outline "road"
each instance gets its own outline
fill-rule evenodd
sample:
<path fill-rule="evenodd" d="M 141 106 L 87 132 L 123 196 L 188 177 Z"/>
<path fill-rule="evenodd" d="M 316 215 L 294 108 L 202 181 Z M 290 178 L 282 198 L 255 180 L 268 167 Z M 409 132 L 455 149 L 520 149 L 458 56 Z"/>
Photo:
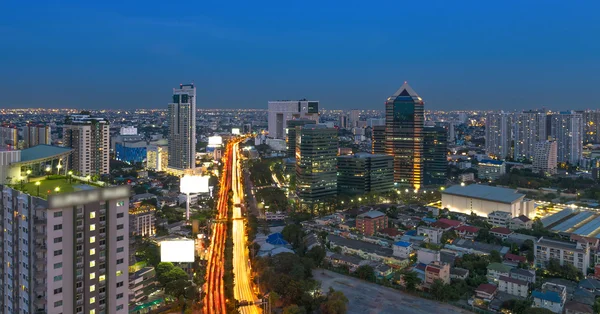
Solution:
<path fill-rule="evenodd" d="M 348 309 L 348 313 L 365 314 L 390 314 L 394 313 L 413 314 L 430 314 L 434 313 L 455 314 L 465 314 L 471 312 L 443 303 L 421 298 L 404 293 L 394 289 L 367 282 L 356 278 L 321 269 L 316 269 L 312 271 L 314 279 L 321 282 L 321 289 L 325 294 L 331 286 L 336 290 L 342 291 L 349 300 Z"/>
<path fill-rule="evenodd" d="M 243 204 L 244 192 L 242 181 L 242 169 L 239 158 L 239 143 L 234 143 L 232 149 L 232 169 L 231 173 L 232 181 L 233 203 L 233 214 L 232 231 L 234 247 L 233 248 L 233 269 L 235 277 L 234 288 L 234 295 L 236 300 L 254 303 L 258 300 L 252 290 L 251 275 L 249 264 L 249 256 L 246 244 L 245 220 L 242 214 L 240 204 Z M 259 307 L 254 305 L 240 307 L 239 310 L 242 314 L 256 314 L 260 313 Z"/>

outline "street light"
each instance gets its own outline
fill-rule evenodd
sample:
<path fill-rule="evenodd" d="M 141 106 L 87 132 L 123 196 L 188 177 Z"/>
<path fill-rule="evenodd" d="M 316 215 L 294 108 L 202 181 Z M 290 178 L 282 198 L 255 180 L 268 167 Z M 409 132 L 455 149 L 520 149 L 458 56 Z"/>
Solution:
<path fill-rule="evenodd" d="M 54 191 L 57 193 L 60 191 L 60 187 L 55 187 Z"/>
<path fill-rule="evenodd" d="M 23 178 L 24 180 L 23 176 L 20 175 L 19 177 L 21 188 L 22 191 L 23 189 Z"/>
<path fill-rule="evenodd" d="M 57 174 L 60 174 L 60 169 L 63 167 L 61 166 L 63 165 L 59 164 L 56 166 L 57 170 Z"/>
<path fill-rule="evenodd" d="M 89 183 L 91 179 L 91 175 L 87 175 L 86 178 L 88 180 L 88 184 Z"/>
<path fill-rule="evenodd" d="M 48 165 L 45 169 L 45 170 L 46 171 L 48 178 L 51 171 L 51 167 L 49 166 Z"/>
<path fill-rule="evenodd" d="M 71 169 L 69 172 L 68 170 L 69 183 L 72 183 L 72 178 L 73 172 Z"/>
<path fill-rule="evenodd" d="M 41 182 L 40 181 L 36 181 L 35 184 L 37 187 L 37 196 L 39 197 L 40 186 Z"/>

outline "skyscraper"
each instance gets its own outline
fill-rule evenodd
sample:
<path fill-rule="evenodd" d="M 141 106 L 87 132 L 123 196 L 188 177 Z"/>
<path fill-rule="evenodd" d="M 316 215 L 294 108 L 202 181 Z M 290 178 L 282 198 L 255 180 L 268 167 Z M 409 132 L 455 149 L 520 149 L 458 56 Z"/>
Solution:
<path fill-rule="evenodd" d="M 557 141 L 549 141 L 547 140 L 536 143 L 534 147 L 533 166 L 533 172 L 542 174 L 547 175 L 553 175 L 557 173 Z"/>
<path fill-rule="evenodd" d="M 2 125 L 4 126 L 0 126 L 0 146 L 3 148 L 13 149 L 17 149 L 18 141 L 18 130 L 15 126 L 7 125 Z"/>
<path fill-rule="evenodd" d="M 528 160 L 532 159 L 535 154 L 535 145 L 539 142 L 547 140 L 546 119 L 547 114 L 543 111 L 535 111 L 532 110 L 528 111 L 524 111 L 515 115 L 514 136 L 514 153 L 513 155 L 515 160 L 528 159 Z"/>
<path fill-rule="evenodd" d="M 331 199 L 337 195 L 337 162 L 338 142 L 337 129 L 333 128 L 329 128 L 325 125 L 319 124 L 296 127 L 296 192 L 300 202 L 302 205 L 311 206 L 317 205 Z"/>
<path fill-rule="evenodd" d="M 487 153 L 499 159 L 504 159 L 509 156 L 511 152 L 512 132 L 512 117 L 509 113 L 499 112 L 491 112 L 486 114 L 485 135 L 485 148 Z"/>
<path fill-rule="evenodd" d="M 26 126 L 22 128 L 23 133 L 24 147 L 22 148 L 26 148 L 33 147 L 39 145 L 51 145 L 51 130 L 49 126 L 40 125 L 36 124 L 31 124 Z"/>
<path fill-rule="evenodd" d="M 291 101 L 287 100 L 281 101 L 268 101 L 268 125 L 269 137 L 277 139 L 285 139 L 285 132 L 287 128 L 287 121 L 304 118 L 313 120 L 318 123 L 319 119 L 319 101 L 309 101 L 305 99 L 297 101 Z"/>
<path fill-rule="evenodd" d="M 558 113 L 554 113 L 548 116 L 550 130 L 549 134 L 552 139 L 556 140 L 557 144 L 557 158 L 558 162 L 567 162 L 573 165 L 578 165 L 582 157 L 583 147 L 583 119 L 581 114 L 574 111 L 563 111 Z"/>
<path fill-rule="evenodd" d="M 423 130 L 423 144 L 424 148 L 423 153 L 423 181 L 425 185 L 443 185 L 446 181 L 448 161 L 447 160 L 447 130 L 441 127 L 425 127 Z"/>
<path fill-rule="evenodd" d="M 74 149 L 71 158 L 69 159 L 71 164 L 69 168 L 74 170 L 80 175 L 84 176 L 91 175 L 100 175 L 109 173 L 109 161 L 110 143 L 109 122 L 103 118 L 92 117 L 87 114 L 81 114 L 67 116 L 63 128 L 63 145 Z"/>
<path fill-rule="evenodd" d="M 349 111 L 347 116 L 348 118 L 349 129 L 350 128 L 358 127 L 357 126 L 357 122 L 359 121 L 360 115 L 360 111 L 356 109 L 354 109 Z"/>
<path fill-rule="evenodd" d="M 168 158 L 168 167 L 180 170 L 195 169 L 196 139 L 196 90 L 194 84 L 181 84 L 179 88 L 173 88 L 173 102 L 168 105 L 169 117 L 169 135 Z"/>
<path fill-rule="evenodd" d="M 583 139 L 584 143 L 591 143 L 596 144 L 600 143 L 600 110 L 587 110 L 582 112 L 584 127 L 584 137 Z"/>
<path fill-rule="evenodd" d="M 297 141 L 296 127 L 305 125 L 310 124 L 316 124 L 316 121 L 308 119 L 296 119 L 287 121 L 286 137 L 287 155 L 288 158 L 295 158 L 296 152 L 296 139 Z"/>
<path fill-rule="evenodd" d="M 394 156 L 394 181 L 404 185 L 409 185 L 417 189 L 423 185 L 423 138 L 424 116 L 424 102 L 412 88 L 405 82 L 393 95 L 388 98 L 385 104 L 386 108 L 386 154 Z"/>
<path fill-rule="evenodd" d="M 380 154 L 358 153 L 353 155 L 337 156 L 337 169 L 338 167 L 337 180 L 338 191 L 343 194 L 352 195 L 360 195 L 372 192 L 377 193 L 383 193 L 393 190 L 393 157 L 388 155 Z"/>
<path fill-rule="evenodd" d="M 386 152 L 385 146 L 386 144 L 386 137 L 385 133 L 386 129 L 385 125 L 377 125 L 372 128 L 372 153 L 375 154 L 385 154 Z"/>
<path fill-rule="evenodd" d="M 128 218 L 129 187 L 123 186 L 114 188 L 94 189 L 67 194 L 51 195 L 48 200 L 33 196 L 0 184 L 0 225 L 4 235 L 0 257 L 0 273 L 2 277 L 2 297 L 0 301 L 0 313 L 128 313 L 128 284 L 129 223 Z"/>

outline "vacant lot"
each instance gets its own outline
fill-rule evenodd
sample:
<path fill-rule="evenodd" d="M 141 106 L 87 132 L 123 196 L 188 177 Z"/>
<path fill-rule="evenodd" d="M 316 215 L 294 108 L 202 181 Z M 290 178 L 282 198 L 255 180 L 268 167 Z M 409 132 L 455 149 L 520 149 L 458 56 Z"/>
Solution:
<path fill-rule="evenodd" d="M 396 290 L 360 280 L 356 278 L 343 275 L 325 270 L 317 269 L 313 271 L 313 275 L 316 280 L 321 281 L 321 289 L 325 292 L 331 287 L 344 293 L 349 300 L 348 309 L 348 313 L 390 314 L 394 313 L 419 314 L 425 314 L 442 313 L 447 314 L 470 313 L 469 311 L 463 310 L 447 304 L 421 298 L 400 292 Z"/>

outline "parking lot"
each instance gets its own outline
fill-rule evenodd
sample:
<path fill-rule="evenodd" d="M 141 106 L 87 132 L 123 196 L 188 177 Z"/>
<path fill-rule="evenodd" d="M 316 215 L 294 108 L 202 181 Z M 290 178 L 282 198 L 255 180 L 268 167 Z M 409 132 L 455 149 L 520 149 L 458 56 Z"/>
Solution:
<path fill-rule="evenodd" d="M 394 289 L 367 282 L 353 277 L 343 275 L 326 270 L 316 269 L 313 273 L 314 278 L 321 282 L 321 290 L 326 293 L 330 287 L 343 292 L 349 300 L 348 309 L 348 313 L 393 314 L 391 313 L 425 314 L 442 313 L 446 314 L 471 313 L 471 312 L 443 303 L 421 298 L 404 293 Z"/>

